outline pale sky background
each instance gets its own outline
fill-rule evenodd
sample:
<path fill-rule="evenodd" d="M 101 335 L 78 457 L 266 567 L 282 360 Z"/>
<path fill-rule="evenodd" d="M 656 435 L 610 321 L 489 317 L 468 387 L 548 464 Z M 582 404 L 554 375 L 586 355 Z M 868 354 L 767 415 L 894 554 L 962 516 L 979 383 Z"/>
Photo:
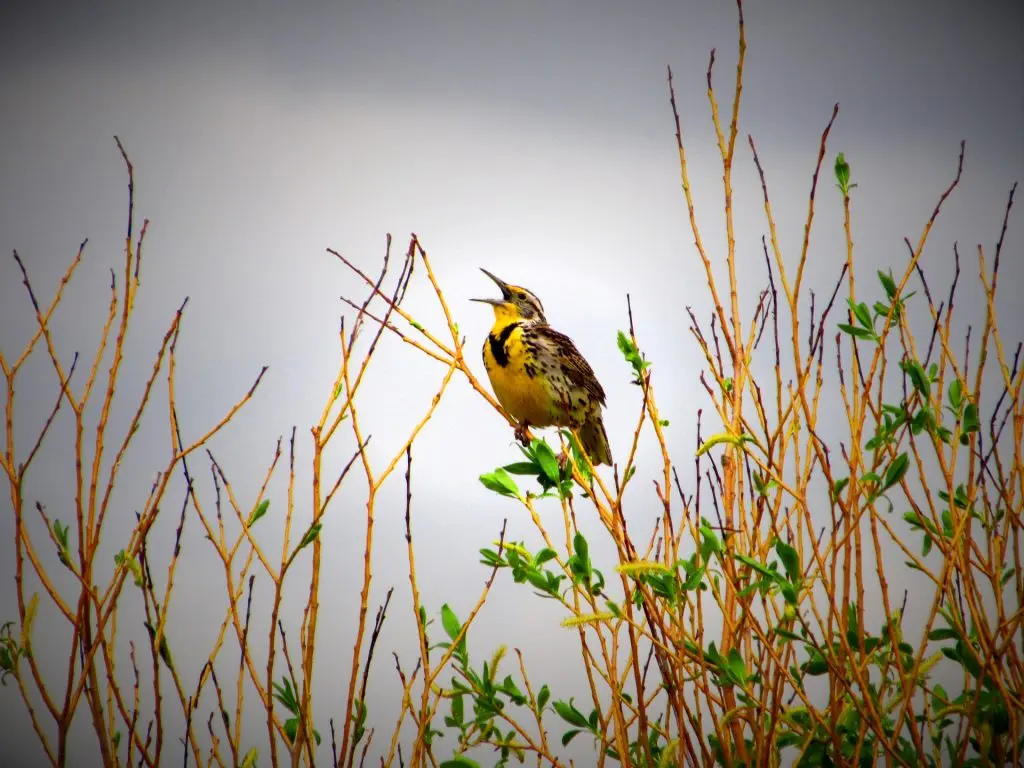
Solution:
<path fill-rule="evenodd" d="M 688 330 L 687 304 L 706 322 L 710 303 L 685 213 L 664 72 L 672 65 L 703 237 L 718 264 L 724 251 L 719 162 L 708 112 L 704 79 L 710 47 L 718 48 L 717 85 L 723 113 L 728 109 L 735 72 L 735 6 L 728 2 L 386 2 L 330 5 L 105 3 L 85 10 L 51 2 L 5 3 L 0 11 L 0 348 L 15 357 L 35 325 L 10 250 L 20 251 L 40 296 L 48 300 L 83 237 L 91 242 L 54 327 L 62 360 L 92 352 L 106 313 L 110 267 L 120 268 L 126 196 L 125 172 L 112 137 L 118 133 L 136 166 L 136 219 L 151 218 L 134 329 L 127 340 L 122 407 L 111 421 L 120 434 L 175 308 L 190 296 L 178 348 L 178 404 L 186 441 L 198 435 L 247 389 L 263 364 L 271 366 L 254 401 L 212 445 L 244 507 L 251 504 L 278 437 L 298 426 L 298 514 L 308 522 L 310 426 L 318 418 L 336 372 L 339 295 L 363 296 L 357 282 L 324 248 L 334 247 L 371 272 L 377 269 L 387 231 L 401 254 L 412 231 L 420 234 L 482 376 L 477 350 L 491 322 L 489 310 L 466 300 L 494 293 L 480 266 L 541 295 L 552 323 L 575 339 L 609 392 L 606 424 L 617 455 L 625 454 L 639 397 L 614 342 L 631 292 L 640 341 L 655 364 L 657 393 L 684 481 L 691 484 L 696 408 L 710 406 L 697 379 L 703 362 Z M 934 286 L 946 286 L 956 239 L 965 255 L 962 320 L 980 317 L 973 244 L 994 248 L 1009 186 L 1024 175 L 1022 13 L 1020 3 L 773 3 L 746 8 L 748 55 L 735 174 L 738 251 L 748 308 L 765 278 L 759 237 L 766 231 L 761 194 L 744 136 L 753 133 L 768 177 L 787 263 L 797 258 L 819 137 L 836 101 L 841 103 L 821 184 L 808 276 L 819 295 L 831 289 L 844 251 L 839 200 L 829 171 L 836 151 L 844 151 L 853 168 L 855 237 L 861 274 L 905 262 L 904 235 L 914 240 L 955 170 L 959 140 L 968 140 L 964 176 L 932 235 L 924 261 Z M 482 489 L 476 476 L 517 457 L 508 427 L 458 378 L 414 450 L 414 512 L 421 596 L 434 619 L 445 601 L 465 618 L 487 574 L 475 553 L 495 539 L 507 515 L 509 538 L 540 546 L 524 510 Z M 357 483 L 324 523 L 325 559 L 317 691 L 317 727 L 327 736 L 327 717 L 341 718 L 362 568 L 363 515 Z M 535 687 L 546 681 L 559 699 L 585 694 L 575 635 L 559 628 L 562 612 L 501 573 L 469 642 L 478 661 L 502 643 L 523 648 Z M 379 726 L 372 755 L 386 743 L 398 709 L 391 650 L 413 663 L 399 473 L 384 492 L 378 511 L 373 606 L 397 587 L 372 678 L 370 724 Z M 388 339 L 362 397 L 363 417 L 378 465 L 396 449 L 439 385 L 443 369 Z M 220 568 L 190 511 L 168 633 L 180 670 L 192 689 L 224 611 Z M 125 467 L 104 542 L 118 550 L 168 450 L 164 409 L 155 406 Z M 63 412 L 25 488 L 27 507 L 41 500 L 53 516 L 69 520 L 73 467 L 59 441 L 72 424 Z M 20 379 L 16 432 L 22 458 L 57 393 L 52 368 L 39 356 Z M 0 690 L 0 749 L 6 766 L 36 765 L 43 759 L 16 691 Z M 1019 214 L 1004 244 L 1002 332 L 1010 344 L 1022 337 Z M 0 504 L 0 621 L 15 619 L 11 501 Z M 65 622 L 44 610 L 35 626 L 36 654 L 65 672 Z M 152 541 L 162 580 L 182 499 L 180 483 L 173 485 Z M 284 474 L 270 485 L 271 513 L 261 533 L 273 553 L 284 504 Z M 636 531 L 647 530 L 659 510 L 645 479 L 630 505 Z M 430 327 L 441 327 L 421 272 L 406 303 Z M 296 644 L 308 559 L 292 575 L 289 641 Z M 82 707 L 82 744 L 70 764 L 92 766 L 97 756 Z M 613 554 L 589 519 L 595 562 L 610 574 Z M 143 650 L 146 630 L 126 612 L 119 632 Z M 258 578 L 253 611 L 266 623 L 271 590 Z M 210 505 L 209 468 L 197 458 L 191 466 Z M 168 733 L 166 760 L 180 761 L 180 727 Z M 247 730 L 267 761 L 257 708 Z M 345 433 L 331 459 L 339 468 L 353 447 Z M 638 473 L 655 469 L 648 444 Z M 551 528 L 561 529 L 557 507 L 548 504 Z M 37 548 L 52 555 L 38 527 Z"/>

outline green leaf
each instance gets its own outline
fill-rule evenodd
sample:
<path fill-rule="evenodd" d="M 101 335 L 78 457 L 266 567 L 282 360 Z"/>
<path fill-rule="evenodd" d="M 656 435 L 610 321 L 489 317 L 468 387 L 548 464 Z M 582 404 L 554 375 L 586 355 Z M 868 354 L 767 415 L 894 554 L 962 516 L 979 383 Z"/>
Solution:
<path fill-rule="evenodd" d="M 247 527 L 252 527 L 252 525 L 267 513 L 270 503 L 270 499 L 265 499 L 254 509 L 250 515 L 247 523 Z"/>
<path fill-rule="evenodd" d="M 967 434 L 978 431 L 980 427 L 980 423 L 977 406 L 973 403 L 968 403 L 964 410 L 962 426 L 962 433 Z"/>
<path fill-rule="evenodd" d="M 5 645 L 0 645 L 0 671 L 3 674 L 0 677 L 4 686 L 6 685 L 6 678 L 8 674 L 13 674 L 16 662 L 16 655 L 12 656 L 11 650 Z"/>
<path fill-rule="evenodd" d="M 786 602 L 790 605 L 795 606 L 798 602 L 798 592 L 794 585 L 786 581 L 779 582 L 780 591 Z"/>
<path fill-rule="evenodd" d="M 847 299 L 848 304 L 854 316 L 861 325 L 865 328 L 874 331 L 870 311 L 865 302 L 858 303 L 851 299 Z"/>
<path fill-rule="evenodd" d="M 554 453 L 551 447 L 543 440 L 535 439 L 530 446 L 532 452 L 544 476 L 553 484 L 558 484 L 560 477 L 560 471 L 557 458 Z"/>
<path fill-rule="evenodd" d="M 125 551 L 123 549 L 114 555 L 114 559 L 115 565 L 119 566 L 123 563 L 133 575 L 135 585 L 141 588 L 144 583 L 142 571 L 138 561 L 133 557 L 126 556 Z"/>
<path fill-rule="evenodd" d="M 538 712 L 542 711 L 550 699 L 550 690 L 547 684 L 543 684 L 538 692 L 536 704 Z"/>
<path fill-rule="evenodd" d="M 739 560 L 762 575 L 772 578 L 776 575 L 775 572 L 751 557 L 738 553 L 733 555 L 735 559 Z"/>
<path fill-rule="evenodd" d="M 508 564 L 500 557 L 496 551 L 488 548 L 483 548 L 479 550 L 481 557 L 481 563 L 489 567 L 502 567 Z"/>
<path fill-rule="evenodd" d="M 840 478 L 834 481 L 831 495 L 833 501 L 837 500 L 840 494 L 849 483 L 849 477 L 843 477 L 845 478 Z"/>
<path fill-rule="evenodd" d="M 252 747 L 245 755 L 241 764 L 241 768 L 256 768 L 258 756 L 258 748 Z"/>
<path fill-rule="evenodd" d="M 499 468 L 493 472 L 480 475 L 479 479 L 485 487 L 501 495 L 518 499 L 522 498 L 518 488 L 515 482 L 504 469 Z"/>
<path fill-rule="evenodd" d="M 511 474 L 524 475 L 535 475 L 539 474 L 541 470 L 537 463 L 533 462 L 514 462 L 503 467 L 502 469 Z"/>
<path fill-rule="evenodd" d="M 290 718 L 285 721 L 285 734 L 288 738 L 289 743 L 295 743 L 295 738 L 299 732 L 299 719 L 297 718 Z M 317 744 L 321 742 L 321 738 L 314 727 L 313 732 L 313 738 Z"/>
<path fill-rule="evenodd" d="M 564 733 L 561 738 L 561 742 L 563 746 L 567 746 L 581 731 L 578 729 L 572 729 Z"/>
<path fill-rule="evenodd" d="M 944 709 L 949 703 L 949 697 L 942 685 L 936 682 L 932 690 L 932 705 L 933 709 L 938 710 Z"/>
<path fill-rule="evenodd" d="M 166 632 L 161 635 L 158 651 L 160 657 L 170 670 L 174 670 L 173 660 L 167 639 Z M 145 621 L 144 624 L 150 636 L 152 643 L 156 638 L 156 629 L 149 621 Z"/>
<path fill-rule="evenodd" d="M 274 692 L 274 697 L 287 709 L 294 714 L 298 714 L 298 704 L 289 679 L 282 676 L 283 685 L 275 682 L 273 684 Z"/>
<path fill-rule="evenodd" d="M 846 632 L 847 640 L 851 646 L 855 647 L 859 645 L 859 628 L 857 608 L 857 604 L 852 602 L 847 604 L 846 608 L 847 634 Z"/>
<path fill-rule="evenodd" d="M 307 531 L 297 548 L 296 552 L 304 548 L 317 539 L 322 527 L 322 523 L 313 523 Z"/>
<path fill-rule="evenodd" d="M 899 366 L 910 379 L 914 389 L 918 391 L 923 398 L 927 399 L 930 395 L 930 381 L 924 369 L 918 361 L 911 359 L 900 361 Z"/>
<path fill-rule="evenodd" d="M 753 484 L 758 495 L 762 497 L 766 497 L 769 491 L 777 486 L 777 480 L 769 479 L 759 473 L 753 473 Z"/>
<path fill-rule="evenodd" d="M 954 526 L 950 509 L 946 508 L 941 511 L 941 516 L 944 538 L 951 538 L 954 534 Z"/>
<path fill-rule="evenodd" d="M 459 755 L 461 756 L 455 756 L 451 759 L 440 763 L 440 768 L 480 768 L 479 763 L 467 757 Z"/>
<path fill-rule="evenodd" d="M 775 634 L 791 641 L 806 642 L 804 638 L 797 634 L 791 631 L 781 627 L 775 627 Z"/>
<path fill-rule="evenodd" d="M 535 555 L 533 559 L 535 565 L 539 566 L 547 562 L 556 558 L 556 554 L 555 551 L 546 547 L 538 551 Z"/>
<path fill-rule="evenodd" d="M 788 577 L 791 581 L 795 582 L 799 580 L 801 575 L 801 570 L 799 556 L 795 548 L 777 539 L 775 545 L 776 551 L 782 561 Z"/>
<path fill-rule="evenodd" d="M 58 543 L 58 556 L 60 563 L 66 567 L 71 568 L 69 543 L 68 539 L 69 529 L 67 525 L 62 525 L 59 520 L 54 520 L 53 525 L 53 531 Z"/>
<path fill-rule="evenodd" d="M 1000 586 L 1005 587 L 1008 582 L 1016 575 L 1017 571 L 1013 566 L 1006 566 L 1003 574 L 1000 580 Z"/>
<path fill-rule="evenodd" d="M 897 285 L 890 274 L 885 274 L 880 269 L 877 273 L 880 281 L 887 296 L 891 301 L 896 295 Z"/>
<path fill-rule="evenodd" d="M 887 490 L 900 482 L 906 474 L 910 461 L 909 456 L 905 453 L 900 453 L 887 468 L 881 490 L 883 493 Z"/>
<path fill-rule="evenodd" d="M 699 529 L 702 556 L 706 557 L 709 553 L 722 554 L 724 551 L 724 546 L 715 533 L 702 517 L 702 524 Z"/>
<path fill-rule="evenodd" d="M 868 340 L 878 340 L 875 331 L 848 324 L 838 324 L 838 328 L 845 333 L 857 338 Z"/>
<path fill-rule="evenodd" d="M 850 167 L 845 158 L 844 153 L 838 153 L 835 161 L 834 170 L 835 176 L 837 180 L 837 185 L 844 196 L 848 195 L 849 190 L 850 172 Z"/>
<path fill-rule="evenodd" d="M 523 572 L 523 577 L 533 586 L 540 591 L 546 593 L 551 593 L 551 586 L 547 577 L 544 573 L 532 570 Z"/>
<path fill-rule="evenodd" d="M 745 682 L 748 676 L 744 660 L 739 652 L 737 648 L 731 648 L 728 654 L 728 668 L 732 677 L 742 684 Z"/>
<path fill-rule="evenodd" d="M 502 682 L 501 688 L 510 698 L 517 705 L 525 702 L 525 696 L 522 692 L 516 685 L 511 675 L 507 675 Z"/>
<path fill-rule="evenodd" d="M 356 697 L 353 702 L 353 707 L 355 711 L 355 724 L 353 736 L 354 743 L 358 744 L 362 739 L 365 734 L 365 725 L 367 713 L 367 708 L 364 702 Z M 320 738 L 316 731 L 314 729 L 314 735 L 319 745 Z"/>
<path fill-rule="evenodd" d="M 53 530 L 56 538 L 63 549 L 68 549 L 68 526 L 64 525 L 58 520 L 54 520 L 53 525 Z"/>
<path fill-rule="evenodd" d="M 948 389 L 948 394 L 950 405 L 956 415 L 960 413 L 963 400 L 962 384 L 959 378 L 954 378 L 951 382 Z"/>
<path fill-rule="evenodd" d="M 638 353 L 638 349 L 629 336 L 624 332 L 620 330 L 617 334 L 617 345 L 620 351 L 627 360 L 629 360 L 631 356 Z"/>
<path fill-rule="evenodd" d="M 574 705 L 574 698 L 570 698 L 568 702 L 561 700 L 554 701 L 552 705 L 558 715 L 565 721 L 571 725 L 581 728 L 589 728 L 589 724 L 585 716 Z"/>
<path fill-rule="evenodd" d="M 589 562 L 589 548 L 586 540 L 582 533 L 578 532 L 574 535 L 573 545 L 575 554 L 582 562 Z"/>
<path fill-rule="evenodd" d="M 452 610 L 446 602 L 441 609 L 441 617 L 442 625 L 449 638 L 454 642 L 458 636 L 461 630 L 461 624 Z"/>
<path fill-rule="evenodd" d="M 861 476 L 860 481 L 862 485 L 876 485 L 881 482 L 881 478 L 876 473 L 872 471 L 868 471 Z"/>
<path fill-rule="evenodd" d="M 650 366 L 649 362 L 644 360 L 637 347 L 629 336 L 620 330 L 617 335 L 617 344 L 620 351 L 627 362 L 629 362 L 637 376 L 635 380 L 639 382 L 641 374 Z"/>
<path fill-rule="evenodd" d="M 825 658 L 816 652 L 812 652 L 812 656 L 801 666 L 803 670 L 807 675 L 816 676 L 824 674 L 828 671 L 828 664 Z"/>
<path fill-rule="evenodd" d="M 294 744 L 298 728 L 298 717 L 288 718 L 284 724 L 284 731 L 289 744 Z"/>

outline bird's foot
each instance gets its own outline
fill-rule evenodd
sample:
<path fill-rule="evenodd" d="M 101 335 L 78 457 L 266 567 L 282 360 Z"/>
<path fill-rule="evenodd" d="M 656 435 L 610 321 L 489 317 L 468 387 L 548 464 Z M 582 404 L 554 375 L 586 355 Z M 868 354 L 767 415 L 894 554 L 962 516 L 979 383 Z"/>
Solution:
<path fill-rule="evenodd" d="M 528 447 L 530 440 L 527 434 L 529 427 L 526 421 L 522 421 L 517 424 L 514 434 L 515 438 L 523 445 Z"/>
<path fill-rule="evenodd" d="M 560 474 L 564 475 L 565 470 L 570 458 L 570 452 L 568 446 L 562 448 L 557 458 Z"/>

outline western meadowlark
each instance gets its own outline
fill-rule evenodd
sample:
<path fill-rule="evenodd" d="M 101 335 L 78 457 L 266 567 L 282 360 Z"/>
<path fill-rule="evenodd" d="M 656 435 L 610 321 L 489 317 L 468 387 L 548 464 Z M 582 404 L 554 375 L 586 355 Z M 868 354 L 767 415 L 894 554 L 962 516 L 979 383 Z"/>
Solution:
<path fill-rule="evenodd" d="M 483 360 L 496 397 L 507 412 L 518 421 L 517 437 L 524 439 L 526 427 L 560 426 L 576 428 L 584 448 L 595 465 L 611 464 L 612 459 L 601 411 L 605 401 L 605 394 L 591 367 L 579 352 L 570 338 L 552 328 L 547 322 L 541 302 L 533 293 L 522 287 L 508 284 L 483 268 L 484 273 L 496 283 L 502 294 L 501 299 L 473 299 L 493 306 L 495 322 L 483 347 Z"/>

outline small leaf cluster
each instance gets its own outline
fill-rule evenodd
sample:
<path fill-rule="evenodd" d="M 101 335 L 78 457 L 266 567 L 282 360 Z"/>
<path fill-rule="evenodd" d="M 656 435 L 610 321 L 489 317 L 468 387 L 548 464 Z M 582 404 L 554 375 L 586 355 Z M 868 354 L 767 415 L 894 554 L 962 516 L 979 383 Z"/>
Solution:
<path fill-rule="evenodd" d="M 721 555 L 725 550 L 705 519 L 699 529 L 700 548 L 688 558 L 680 558 L 670 567 L 658 562 L 637 562 L 621 564 L 617 570 L 632 577 L 638 583 L 632 594 L 633 603 L 639 607 L 643 604 L 644 597 L 641 587 L 646 587 L 654 597 L 665 601 L 668 607 L 676 609 L 687 592 L 708 589 L 705 580 L 709 570 L 708 564 L 713 555 Z M 616 605 L 608 603 L 609 610 L 618 617 L 621 613 Z"/>
<path fill-rule="evenodd" d="M 69 527 L 63 524 L 58 520 L 54 520 L 52 525 L 54 536 L 57 542 L 59 562 L 66 567 L 71 568 L 69 538 Z"/>
<path fill-rule="evenodd" d="M 568 745 L 580 732 L 589 731 L 596 739 L 600 739 L 600 725 L 599 712 L 596 707 L 592 709 L 589 715 L 585 715 L 576 707 L 573 696 L 568 701 L 562 700 L 553 701 L 552 707 L 561 719 L 570 725 L 570 729 L 565 731 L 560 738 L 563 746 Z M 628 694 L 623 695 L 628 699 Z"/>
<path fill-rule="evenodd" d="M 294 743 L 297 735 L 301 715 L 299 703 L 297 697 L 297 691 L 287 677 L 283 676 L 281 683 L 273 682 L 274 698 L 283 705 L 292 716 L 284 722 L 284 730 L 289 743 Z M 318 746 L 321 742 L 321 736 L 317 730 L 313 728 L 313 736 Z"/>
<path fill-rule="evenodd" d="M 546 547 L 533 554 L 521 543 L 515 544 L 506 543 L 501 551 L 488 548 L 480 549 L 481 563 L 492 568 L 510 568 L 515 583 L 523 583 L 527 582 L 535 588 L 540 596 L 558 599 L 561 593 L 561 585 L 566 577 L 563 573 L 557 573 L 546 567 L 547 563 L 555 560 L 557 556 L 554 551 Z"/>
<path fill-rule="evenodd" d="M 834 166 L 834 171 L 837 182 L 836 186 L 844 197 L 848 197 L 850 191 L 858 185 L 856 184 L 850 184 L 850 167 L 845 158 L 844 153 L 841 152 L 837 154 Z"/>
<path fill-rule="evenodd" d="M 835 639 L 830 645 L 818 645 L 804 627 L 799 633 L 781 630 L 776 633 L 786 642 L 797 642 L 803 645 L 808 658 L 790 669 L 792 677 L 802 684 L 805 676 L 819 676 L 831 672 L 853 678 L 855 665 L 861 668 L 863 677 L 868 680 L 867 693 L 881 717 L 887 738 L 901 728 L 896 715 L 903 698 L 899 668 L 905 676 L 915 667 L 915 648 L 902 640 L 901 617 L 895 614 L 875 635 L 859 627 L 857 603 L 846 605 L 844 637 Z M 887 748 L 872 729 L 863 729 L 861 714 L 850 698 L 846 696 L 836 723 L 816 723 L 804 707 L 790 707 L 783 716 L 783 728 L 776 743 L 778 748 L 794 747 L 800 750 L 800 759 L 794 764 L 805 767 L 823 765 L 874 765 L 878 757 L 887 753 Z M 905 760 L 916 763 L 916 748 L 908 734 L 901 733 L 895 740 L 895 753 Z M 835 753 L 836 740 L 832 729 L 838 732 L 839 755 Z M 843 639 L 851 651 L 847 655 L 843 651 Z M 843 668 L 842 659 L 847 659 L 847 668 Z"/>
<path fill-rule="evenodd" d="M 16 675 L 18 662 L 22 656 L 28 657 L 30 652 L 15 636 L 12 629 L 16 624 L 9 620 L 0 627 L 0 684 L 6 686 L 8 676 Z"/>
<path fill-rule="evenodd" d="M 797 549 L 775 537 L 773 547 L 781 562 L 783 570 L 779 570 L 778 561 L 773 561 L 766 565 L 751 557 L 740 553 L 736 553 L 732 556 L 758 575 L 742 588 L 739 594 L 744 598 L 756 593 L 765 595 L 778 591 L 789 606 L 797 606 L 803 586 L 802 569 Z"/>
<path fill-rule="evenodd" d="M 857 302 L 851 298 L 846 299 L 855 324 L 845 323 L 837 324 L 840 330 L 858 340 L 879 342 L 881 338 L 877 325 L 878 318 L 884 321 L 882 333 L 888 331 L 892 323 L 898 323 L 905 309 L 905 304 L 916 292 L 911 292 L 903 296 L 898 295 L 898 287 L 891 274 L 878 270 L 877 275 L 885 293 L 888 302 L 876 301 L 870 309 L 865 302 Z"/>
<path fill-rule="evenodd" d="M 646 370 L 650 367 L 651 363 L 647 361 L 629 335 L 620 330 L 617 335 L 617 345 L 625 360 L 631 365 L 634 375 L 633 383 L 639 385 L 643 382 Z"/>
<path fill-rule="evenodd" d="M 318 522 L 313 522 L 306 530 L 299 542 L 292 551 L 288 559 L 289 564 L 297 557 L 300 552 L 312 543 L 317 540 L 322 529 L 322 523 Z M 270 505 L 270 499 L 263 499 L 254 507 L 247 520 L 246 527 L 251 529 L 254 525 L 268 513 Z"/>
<path fill-rule="evenodd" d="M 929 633 L 929 641 L 953 641 L 939 648 L 943 656 L 959 664 L 976 685 L 968 687 L 952 699 L 938 683 L 932 688 L 931 699 L 933 718 L 930 722 L 933 740 L 937 743 L 941 740 L 951 761 L 957 756 L 960 747 L 945 730 L 955 723 L 950 716 L 962 712 L 971 712 L 975 728 L 982 736 L 970 736 L 970 745 L 977 754 L 960 763 L 969 766 L 976 766 L 1000 764 L 1000 755 L 1010 754 L 1011 705 L 999 685 L 985 670 L 980 656 L 981 642 L 975 625 L 971 621 L 969 630 L 965 632 L 963 619 L 952 608 L 939 608 L 939 614 L 944 620 L 947 626 L 934 629 Z M 1024 735 L 1020 735 L 1017 750 L 1024 751 Z"/>
<path fill-rule="evenodd" d="M 160 636 L 158 651 L 160 657 L 170 670 L 174 670 L 173 658 L 169 647 L 169 643 L 165 631 Z M 157 631 L 155 626 L 150 621 L 145 621 L 144 625 L 150 637 L 151 644 L 156 642 Z"/>
<path fill-rule="evenodd" d="M 511 463 L 479 476 L 480 482 L 488 489 L 498 494 L 523 501 L 534 494 L 528 492 L 525 497 L 511 475 L 534 476 L 543 491 L 538 498 L 554 496 L 564 499 L 570 498 L 573 484 L 571 469 L 568 463 L 561 464 L 553 450 L 544 439 L 534 438 L 528 446 L 518 446 L 524 457 L 523 461 Z M 569 432 L 565 432 L 569 439 L 581 471 L 586 472 L 586 464 L 579 452 L 578 444 Z"/>
<path fill-rule="evenodd" d="M 931 551 L 936 540 L 944 543 L 943 550 L 948 551 L 952 547 L 957 528 L 957 518 L 964 513 L 978 522 L 988 534 L 1001 522 L 1005 515 L 1005 511 L 1000 509 L 993 514 L 991 520 L 985 518 L 969 499 L 966 486 L 961 483 L 955 488 L 952 500 L 948 491 L 942 490 L 937 491 L 937 495 L 947 506 L 943 507 L 940 513 L 941 528 L 916 510 L 911 510 L 904 513 L 903 518 L 913 530 L 920 531 L 922 535 L 921 557 L 926 557 Z M 1004 587 L 1016 573 L 1012 564 L 1006 564 L 1000 578 L 1000 587 Z M 919 568 L 913 561 L 906 561 L 906 565 L 914 570 Z"/>
<path fill-rule="evenodd" d="M 133 576 L 135 585 L 141 589 L 144 584 L 144 578 L 140 564 L 134 557 L 126 555 L 123 549 L 114 555 L 114 560 L 115 566 L 119 567 L 123 566 L 129 570 Z"/>
<path fill-rule="evenodd" d="M 963 392 L 963 386 L 958 377 L 951 381 L 948 390 L 948 404 L 946 408 L 953 417 L 958 427 L 960 444 L 965 446 L 969 444 L 971 434 L 978 432 L 980 428 L 978 408 Z"/>
<path fill-rule="evenodd" d="M 573 552 L 566 564 L 574 583 L 580 585 L 591 595 L 601 595 L 606 581 L 601 571 L 593 567 L 589 554 L 589 546 L 586 539 L 582 533 L 577 530 L 573 539 Z"/>
<path fill-rule="evenodd" d="M 504 647 L 498 649 L 490 659 L 483 662 L 478 670 L 473 667 L 467 645 L 467 632 L 452 609 L 446 603 L 441 610 L 441 623 L 451 642 L 438 644 L 438 647 L 451 648 L 456 674 L 451 679 L 451 688 L 443 693 L 449 701 L 449 714 L 444 717 L 445 726 L 458 731 L 458 744 L 451 759 L 440 764 L 452 768 L 478 768 L 479 764 L 465 755 L 466 751 L 480 745 L 490 745 L 499 755 L 495 768 L 504 768 L 513 756 L 520 764 L 525 760 L 526 747 L 514 727 L 504 732 L 500 726 L 506 706 L 526 707 L 539 719 L 550 697 L 548 685 L 542 685 L 535 699 L 525 693 L 509 674 L 499 679 L 499 669 L 505 654 Z M 427 727 L 424 738 L 429 742 L 442 731 Z M 471 715 L 467 710 L 467 699 L 471 708 Z"/>
<path fill-rule="evenodd" d="M 690 640 L 684 640 L 684 646 L 690 653 L 702 657 L 715 684 L 719 686 L 734 686 L 740 689 L 738 697 L 747 705 L 752 705 L 756 703 L 746 692 L 749 684 L 760 682 L 761 678 L 758 674 L 752 673 L 747 669 L 745 661 L 737 648 L 733 647 L 724 655 L 718 650 L 714 641 L 710 642 L 706 651 L 702 649 Z"/>

